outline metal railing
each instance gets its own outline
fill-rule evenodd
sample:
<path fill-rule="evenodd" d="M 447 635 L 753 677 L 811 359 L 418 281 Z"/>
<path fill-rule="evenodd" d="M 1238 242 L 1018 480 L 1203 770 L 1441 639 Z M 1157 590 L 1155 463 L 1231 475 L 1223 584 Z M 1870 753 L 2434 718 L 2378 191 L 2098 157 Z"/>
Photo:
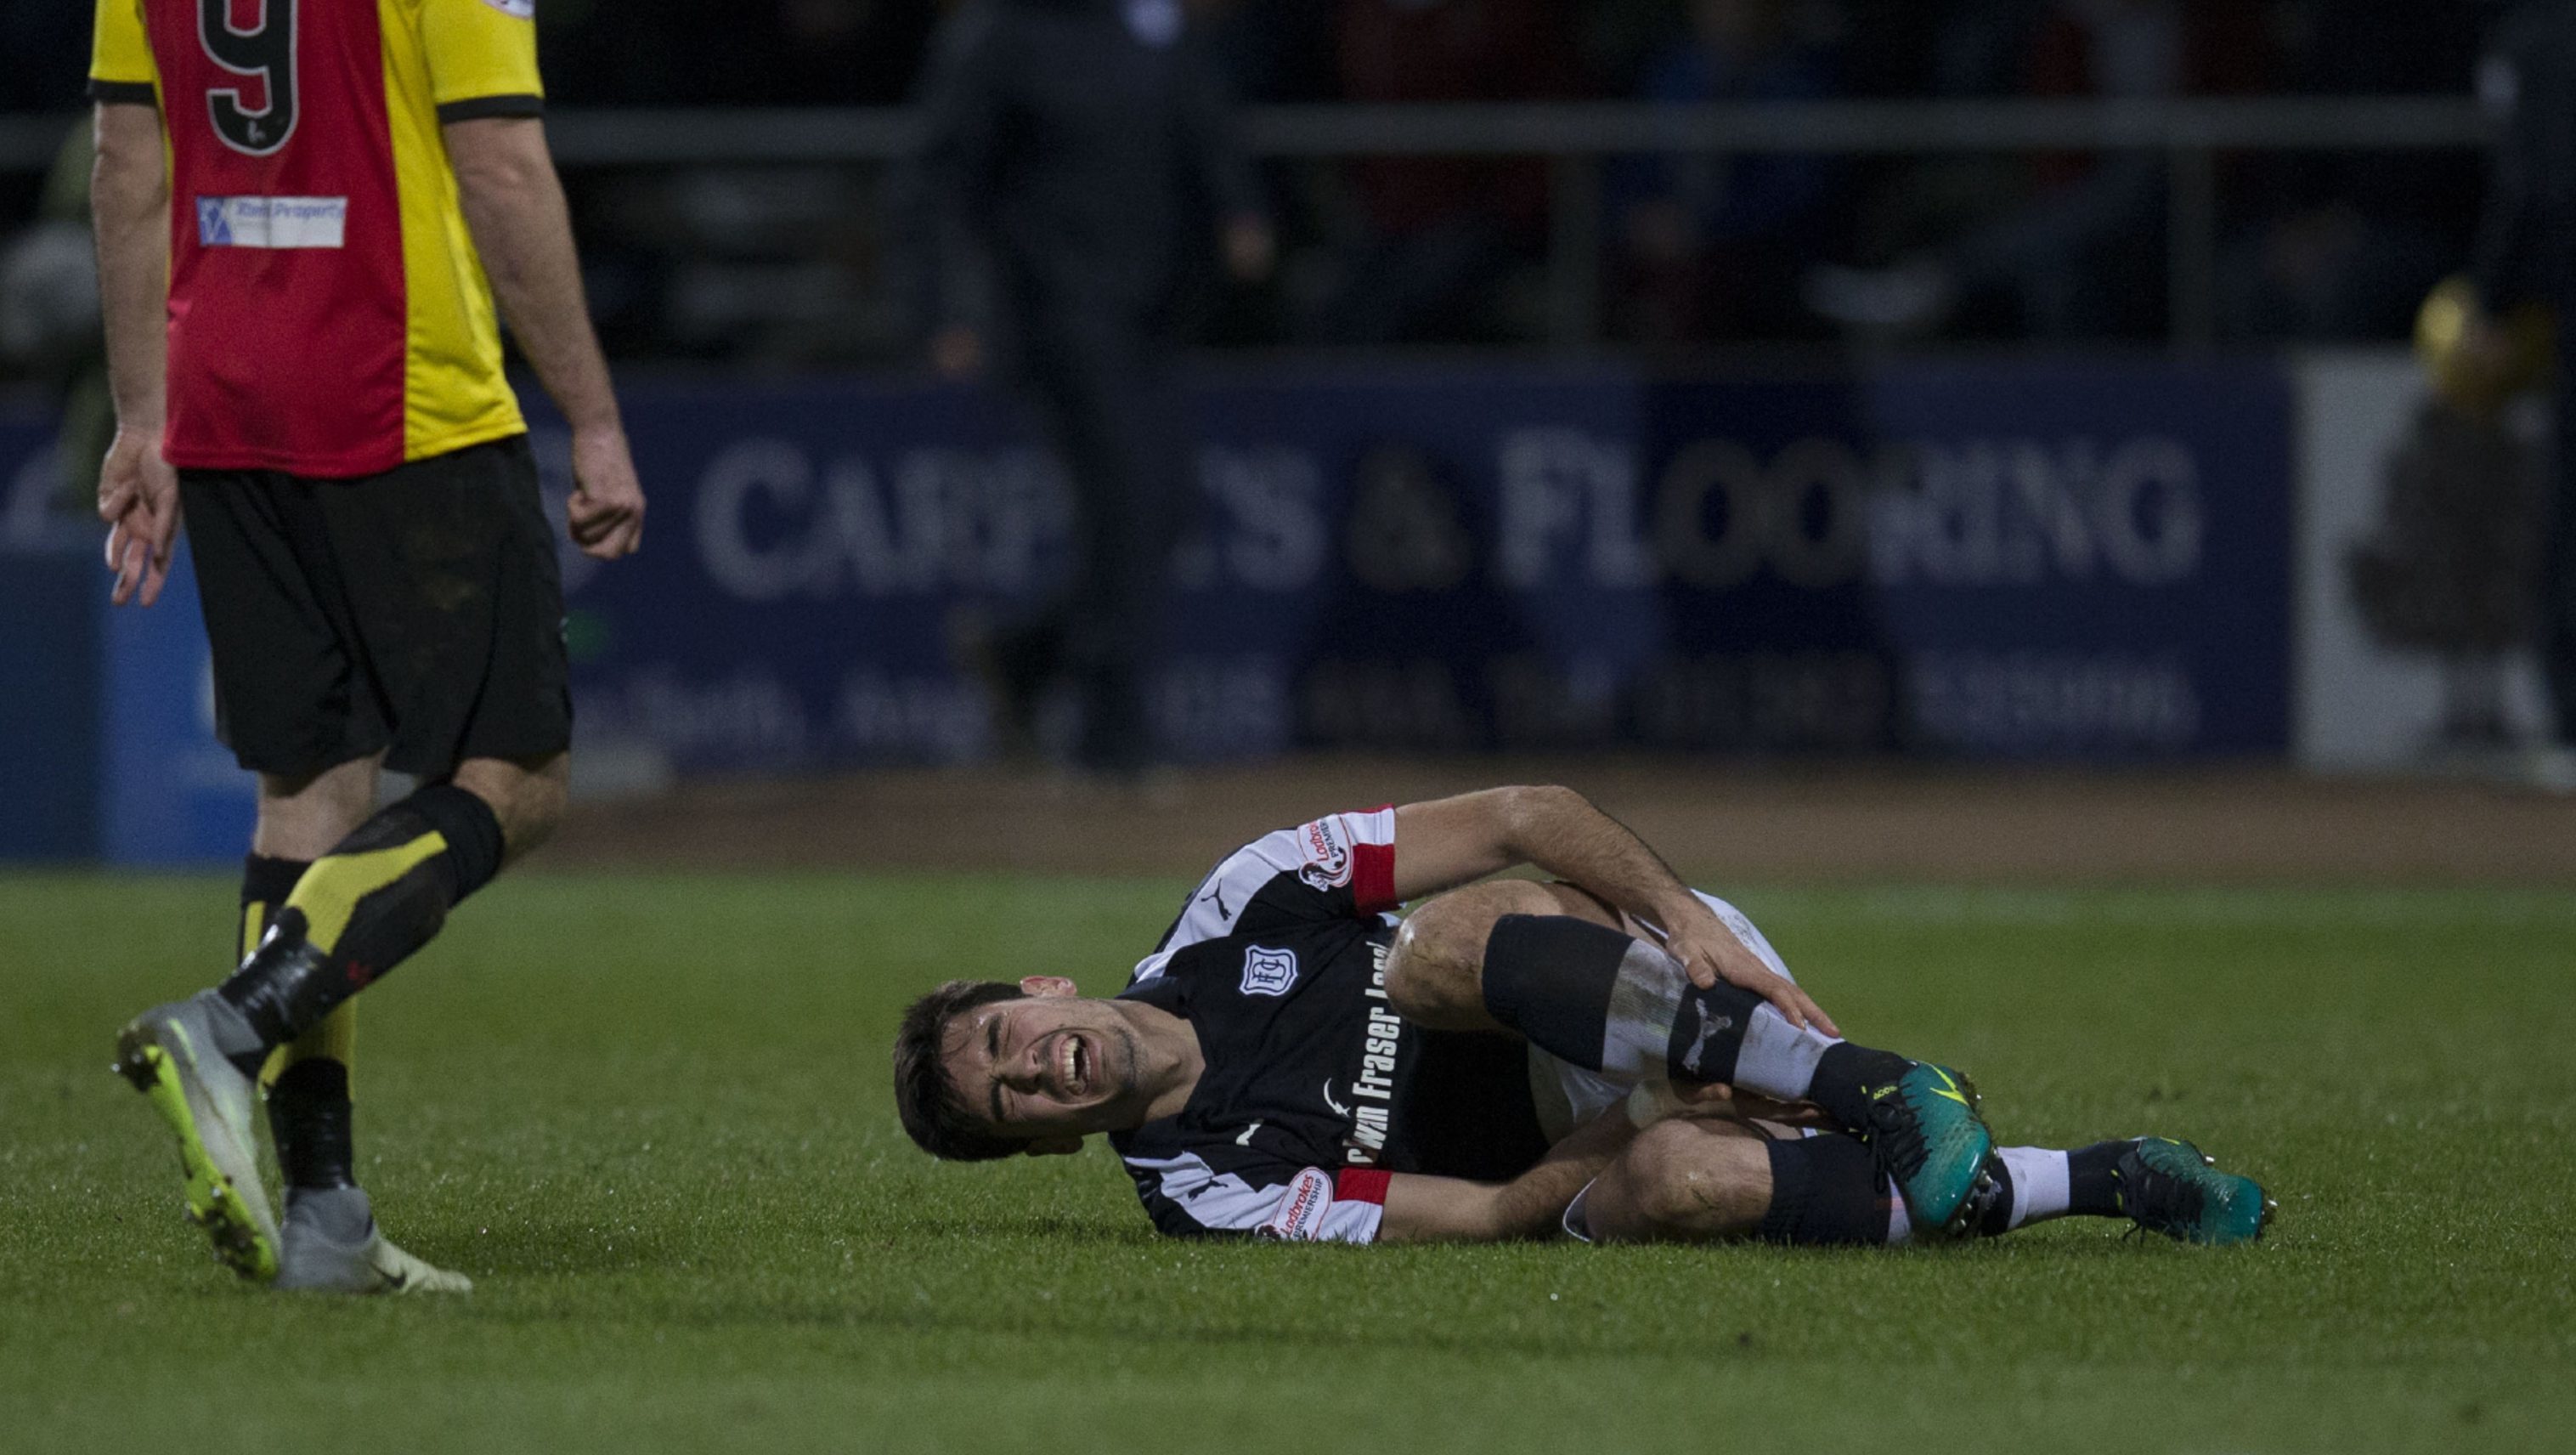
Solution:
<path fill-rule="evenodd" d="M 2168 319 L 2176 348 L 2206 348 L 2214 333 L 2219 221 L 2216 156 L 2232 151 L 2468 151 L 2488 144 L 2490 125 L 2471 99 L 2446 97 L 2344 99 L 1875 101 L 1669 106 L 1612 103 L 1398 106 L 1318 105 L 1254 108 L 1245 113 L 1246 143 L 1260 157 L 1311 159 L 1377 155 L 1546 158 L 1552 177 L 1551 341 L 1564 348 L 1584 348 L 1599 338 L 1601 163 L 1623 154 L 1756 153 L 1915 155 L 2089 150 L 2161 152 L 2167 168 Z M 555 154 L 566 167 L 792 163 L 885 163 L 903 155 L 918 138 L 918 117 L 906 109 L 558 110 L 548 123 Z M 23 171 L 49 165 L 62 139 L 66 118 L 0 118 L 0 169 Z"/>

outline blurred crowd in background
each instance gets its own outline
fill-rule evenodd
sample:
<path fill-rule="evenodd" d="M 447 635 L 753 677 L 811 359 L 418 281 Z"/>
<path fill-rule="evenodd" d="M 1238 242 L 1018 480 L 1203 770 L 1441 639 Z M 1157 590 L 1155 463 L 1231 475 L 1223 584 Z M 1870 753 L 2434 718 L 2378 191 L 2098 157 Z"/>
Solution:
<path fill-rule="evenodd" d="M 2456 0 L 1046 0 L 1187 13 L 1191 42 L 1244 103 L 1626 100 L 1681 104 L 1912 97 L 2468 94 L 2493 6 Z M 1718 155 L 1608 158 L 1599 175 L 1600 330 L 1609 344 L 1667 351 L 1830 339 L 1855 324 L 1927 340 L 2153 341 L 2166 331 L 2164 159 L 2145 154 L 1880 158 Z M 885 179 L 874 165 L 575 166 L 569 174 L 596 312 L 615 356 L 761 367 L 899 363 L 918 357 L 923 322 L 893 285 L 905 239 L 888 236 Z M 1258 178 L 1277 225 L 1278 265 L 1253 282 L 1211 275 L 1197 339 L 1228 347 L 1544 346 L 1551 196 L 1544 162 L 1382 157 L 1264 163 Z M 2471 153 L 2237 154 L 2220 159 L 2216 333 L 2222 342 L 2396 340 L 2427 288 L 2470 252 L 2484 165 Z M 914 96 L 945 10 L 939 0 L 750 0 L 720 7 L 666 0 L 539 0 L 543 58 L 554 104 L 579 108 L 895 106 Z M 0 108 L 73 117 L 80 113 L 90 7 L 52 0 L 0 3 Z M 43 206 L 44 178 L 0 178 L 0 232 L 24 227 Z"/>

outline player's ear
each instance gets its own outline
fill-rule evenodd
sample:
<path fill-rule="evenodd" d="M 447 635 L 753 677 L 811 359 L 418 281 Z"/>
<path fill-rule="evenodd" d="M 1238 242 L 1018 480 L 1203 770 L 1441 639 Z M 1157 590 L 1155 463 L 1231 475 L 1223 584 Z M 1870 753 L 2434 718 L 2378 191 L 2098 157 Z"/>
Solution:
<path fill-rule="evenodd" d="M 1032 1139 L 1025 1145 L 1024 1154 L 1031 1157 L 1057 1156 L 1078 1154 L 1082 1149 L 1085 1140 L 1079 1136 L 1052 1136 Z"/>
<path fill-rule="evenodd" d="M 1078 996 L 1077 987 L 1071 979 L 1060 976 L 1030 976 L 1022 979 L 1019 983 L 1024 993 L 1033 998 L 1069 998 Z"/>

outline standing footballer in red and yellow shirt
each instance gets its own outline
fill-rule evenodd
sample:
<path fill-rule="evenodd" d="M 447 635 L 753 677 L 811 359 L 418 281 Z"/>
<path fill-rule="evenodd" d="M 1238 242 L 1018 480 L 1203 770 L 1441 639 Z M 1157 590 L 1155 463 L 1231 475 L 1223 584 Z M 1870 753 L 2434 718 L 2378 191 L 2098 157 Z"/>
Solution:
<path fill-rule="evenodd" d="M 563 805 L 571 725 L 559 576 L 520 410 L 504 375 L 495 306 L 574 431 L 570 537 L 590 556 L 613 560 L 639 545 L 645 504 L 586 308 L 563 197 L 544 141 L 531 0 L 96 0 L 94 212 L 118 432 L 101 472 L 115 602 L 156 600 L 183 515 L 213 651 L 218 730 L 259 784 L 259 816 L 242 888 L 241 965 L 221 986 L 143 1013 L 119 1037 L 119 1065 L 178 1134 L 189 1210 L 237 1272 L 285 1287 L 367 1292 L 470 1287 L 385 1241 L 353 1176 L 348 1079 L 354 994 L 432 938 L 451 907 L 549 834 Z M 258 1179 L 255 1121 L 262 1071 L 288 1206 L 281 1226 Z M 420 779 L 417 792 L 376 813 L 376 776 L 384 766 Z"/>

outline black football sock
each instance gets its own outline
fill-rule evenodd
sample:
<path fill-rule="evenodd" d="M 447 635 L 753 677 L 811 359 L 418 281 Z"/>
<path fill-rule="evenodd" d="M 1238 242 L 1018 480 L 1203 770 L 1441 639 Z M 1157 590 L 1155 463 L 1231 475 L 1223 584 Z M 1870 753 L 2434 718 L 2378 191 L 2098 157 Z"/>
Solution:
<path fill-rule="evenodd" d="M 2116 1168 L 2120 1155 L 2134 1144 L 2127 1141 L 2111 1141 L 2069 1151 L 2029 1147 L 1998 1147 L 1986 1167 L 1992 1182 L 1976 1191 L 1971 1223 L 1978 1236 L 1993 1236 L 2032 1224 L 2069 1216 L 2119 1217 Z"/>
<path fill-rule="evenodd" d="M 1894 1053 L 1857 1046 L 1844 1042 L 1831 1045 L 1817 1060 L 1808 1098 L 1848 1129 L 1863 1130 L 1870 1126 L 1868 1114 L 1874 1093 L 1898 1081 L 1915 1063 Z"/>
<path fill-rule="evenodd" d="M 2126 1216 L 2120 1202 L 2118 1168 L 2121 1156 L 2136 1146 L 2135 1139 L 2120 1139 L 2098 1143 L 2066 1153 L 2069 1172 L 2068 1210 L 2075 1215 L 2110 1217 Z"/>
<path fill-rule="evenodd" d="M 1572 917 L 1511 915 L 1499 918 L 1487 941 L 1482 970 L 1483 1002 L 1496 1020 L 1557 1057 L 1615 1077 L 1732 1084 L 1783 1101 L 1813 1101 L 1853 1131 L 1867 1128 L 1870 1091 L 1899 1077 L 1912 1064 L 1902 1057 L 1844 1043 L 1813 1029 L 1800 1030 L 1754 993 L 1723 983 L 1705 991 L 1692 985 L 1679 963 L 1657 945 Z"/>
<path fill-rule="evenodd" d="M 2020 1200 L 2028 1197 L 2032 1179 L 2026 1174 L 2017 1177 L 2012 1163 L 2001 1156 L 2002 1148 L 1986 1165 L 1987 1178 L 1970 1193 L 1966 1226 L 1978 1237 L 1998 1236 L 2022 1225 Z"/>
<path fill-rule="evenodd" d="M 1773 1196 L 1756 1234 L 1765 1241 L 1814 1246 L 1880 1246 L 1890 1241 L 1892 1209 L 1898 1204 L 1869 1149 L 1854 1137 L 1831 1133 L 1767 1143 Z"/>
<path fill-rule="evenodd" d="M 268 1049 L 286 1043 L 321 1021 L 332 1009 L 387 972 L 435 936 L 450 908 L 494 877 L 502 856 L 502 830 L 490 807 L 467 790 L 445 783 L 425 787 L 374 816 L 305 872 L 258 949 L 217 992 L 237 1009 Z M 246 1070 L 254 1074 L 265 1048 Z"/>
<path fill-rule="evenodd" d="M 268 1110 L 282 1178 L 291 1191 L 354 1187 L 353 1112 L 347 1068 L 337 1059 L 316 1055 L 291 1062 L 271 1087 Z"/>

